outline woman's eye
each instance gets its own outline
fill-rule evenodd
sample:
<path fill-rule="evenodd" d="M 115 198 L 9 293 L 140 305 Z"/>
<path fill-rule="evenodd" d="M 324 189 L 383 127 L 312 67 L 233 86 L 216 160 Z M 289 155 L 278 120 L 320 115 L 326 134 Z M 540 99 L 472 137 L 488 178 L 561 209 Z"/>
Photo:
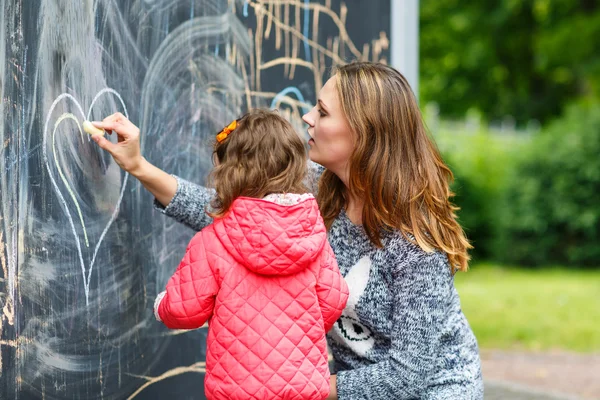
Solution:
<path fill-rule="evenodd" d="M 320 116 L 323 117 L 326 115 L 321 109 L 317 109 Z"/>

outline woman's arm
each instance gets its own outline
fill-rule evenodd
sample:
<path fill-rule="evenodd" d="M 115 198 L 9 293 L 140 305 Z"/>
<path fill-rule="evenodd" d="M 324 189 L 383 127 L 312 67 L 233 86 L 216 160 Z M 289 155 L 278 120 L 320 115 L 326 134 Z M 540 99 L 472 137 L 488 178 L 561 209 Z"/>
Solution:
<path fill-rule="evenodd" d="M 336 391 L 339 399 L 347 400 L 357 398 L 380 399 L 407 399 L 420 398 L 423 390 L 427 387 L 430 375 L 435 363 L 436 355 L 440 342 L 441 332 L 446 311 L 447 296 L 450 292 L 449 285 L 451 281 L 449 268 L 443 255 L 436 253 L 426 254 L 422 253 L 417 257 L 411 257 L 408 261 L 405 253 L 395 255 L 396 260 L 390 259 L 390 264 L 395 266 L 393 296 L 393 302 L 396 306 L 392 315 L 391 348 L 388 360 L 353 370 L 338 371 L 336 378 Z"/>
<path fill-rule="evenodd" d="M 193 184 L 163 171 L 150 163 L 141 155 L 139 141 L 140 132 L 138 128 L 119 112 L 108 117 L 101 122 L 93 122 L 95 126 L 103 129 L 109 133 L 115 132 L 118 137 L 118 142 L 114 144 L 101 135 L 92 136 L 93 140 L 103 149 L 109 152 L 119 166 L 124 170 L 139 180 L 142 184 L 156 198 L 155 205 L 160 211 L 193 229 L 199 231 L 213 221 L 205 212 L 206 207 L 214 196 L 214 190 L 209 189 L 202 186 Z"/>
<path fill-rule="evenodd" d="M 153 204 L 157 210 L 194 230 L 199 231 L 210 224 L 214 220 L 206 213 L 206 209 L 215 195 L 214 189 L 210 189 L 187 181 L 181 178 L 173 176 L 177 183 L 177 189 L 175 194 L 168 205 L 164 207 L 157 198 Z"/>

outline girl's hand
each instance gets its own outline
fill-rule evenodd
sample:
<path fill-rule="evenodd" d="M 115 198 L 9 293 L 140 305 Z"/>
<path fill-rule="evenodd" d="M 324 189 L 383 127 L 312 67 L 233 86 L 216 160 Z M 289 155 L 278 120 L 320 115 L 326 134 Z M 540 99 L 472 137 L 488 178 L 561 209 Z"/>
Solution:
<path fill-rule="evenodd" d="M 119 166 L 124 170 L 135 176 L 136 173 L 143 164 L 144 159 L 141 155 L 139 139 L 140 132 L 139 128 L 129 121 L 125 116 L 120 113 L 116 113 L 104 119 L 102 122 L 92 122 L 94 126 L 105 130 L 108 134 L 117 133 L 118 141 L 116 144 L 111 142 L 101 135 L 93 135 L 92 138 L 101 148 L 109 152 Z"/>

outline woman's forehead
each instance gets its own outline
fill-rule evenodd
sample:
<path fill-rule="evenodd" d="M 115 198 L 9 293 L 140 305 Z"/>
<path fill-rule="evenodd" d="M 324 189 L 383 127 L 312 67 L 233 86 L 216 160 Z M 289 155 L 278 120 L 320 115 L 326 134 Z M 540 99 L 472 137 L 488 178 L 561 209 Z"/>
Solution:
<path fill-rule="evenodd" d="M 328 80 L 322 88 L 319 93 L 319 99 L 327 105 L 334 105 L 330 103 L 335 102 L 336 98 L 336 90 L 337 92 L 336 83 L 336 77 L 334 76 Z"/>
<path fill-rule="evenodd" d="M 337 79 L 335 75 L 330 78 L 327 81 L 323 87 L 321 91 L 322 92 L 331 92 L 336 90 L 336 81 Z"/>

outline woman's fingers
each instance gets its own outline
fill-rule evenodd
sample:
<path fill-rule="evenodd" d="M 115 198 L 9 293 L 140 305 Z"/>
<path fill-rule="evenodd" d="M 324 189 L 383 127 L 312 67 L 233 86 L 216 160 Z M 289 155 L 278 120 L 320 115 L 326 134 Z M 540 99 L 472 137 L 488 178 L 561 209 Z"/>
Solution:
<path fill-rule="evenodd" d="M 127 117 L 126 117 L 122 114 L 119 112 L 117 112 L 107 117 L 102 121 L 105 122 L 117 122 L 128 121 Z"/>
<path fill-rule="evenodd" d="M 110 116 L 105 118 L 102 122 L 96 121 L 92 121 L 92 125 L 93 124 L 97 127 L 104 129 L 108 134 L 112 134 L 112 127 L 118 122 L 119 116 L 115 113 Z"/>
<path fill-rule="evenodd" d="M 120 113 L 116 113 L 104 119 L 102 122 L 94 121 L 94 126 L 101 128 L 107 131 L 113 131 L 117 133 L 117 143 L 113 143 L 101 136 L 92 138 L 101 148 L 109 152 L 120 167 L 128 172 L 132 169 L 135 169 L 142 159 L 140 152 L 139 141 L 139 129 L 124 116 Z"/>
<path fill-rule="evenodd" d="M 115 131 L 118 133 L 123 133 L 125 132 L 121 132 L 123 127 L 123 126 L 120 122 L 112 121 L 107 121 L 105 120 L 101 122 L 97 121 L 92 121 L 92 124 L 98 128 L 103 129 L 106 131 Z"/>
<path fill-rule="evenodd" d="M 124 116 L 120 113 L 116 113 L 106 118 L 101 122 L 97 121 L 93 121 L 92 124 L 97 127 L 109 132 L 115 131 L 118 135 L 119 142 L 129 139 L 137 137 L 139 134 L 139 129 Z"/>
<path fill-rule="evenodd" d="M 107 151 L 112 155 L 114 155 L 115 149 L 115 144 L 114 144 L 102 136 L 98 135 L 93 135 L 92 138 L 102 149 Z"/>

